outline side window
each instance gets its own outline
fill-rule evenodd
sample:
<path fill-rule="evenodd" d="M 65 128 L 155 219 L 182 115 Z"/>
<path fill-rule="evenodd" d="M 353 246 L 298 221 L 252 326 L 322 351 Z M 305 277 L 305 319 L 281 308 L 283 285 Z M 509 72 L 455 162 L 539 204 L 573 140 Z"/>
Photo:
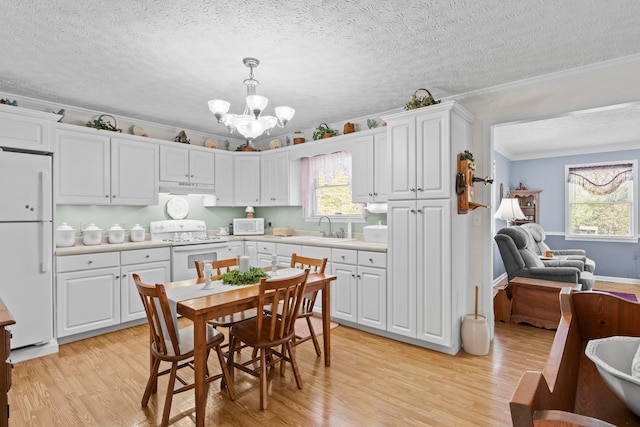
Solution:
<path fill-rule="evenodd" d="M 637 239 L 637 198 L 634 184 L 637 180 L 637 161 L 623 161 L 606 163 L 574 165 L 566 165 L 566 175 L 567 179 L 566 194 L 567 205 L 566 214 L 566 222 L 567 238 L 603 240 L 628 240 Z"/>
<path fill-rule="evenodd" d="M 339 218 L 359 220 L 363 218 L 361 205 L 352 202 L 351 183 L 351 152 L 339 152 L 330 154 L 317 156 L 303 159 L 302 168 L 302 183 L 303 205 L 306 219 L 315 220 L 325 215 L 335 219 Z"/>

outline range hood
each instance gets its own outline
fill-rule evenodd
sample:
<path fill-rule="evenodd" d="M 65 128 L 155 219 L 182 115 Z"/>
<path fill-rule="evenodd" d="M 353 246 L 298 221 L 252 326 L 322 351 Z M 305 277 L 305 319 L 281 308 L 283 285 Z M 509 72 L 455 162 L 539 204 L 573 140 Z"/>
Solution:
<path fill-rule="evenodd" d="M 166 193 L 178 195 L 187 195 L 191 194 L 208 195 L 214 195 L 214 185 L 210 184 L 200 184 L 194 183 L 176 182 L 160 181 L 159 192 L 162 193 Z"/>

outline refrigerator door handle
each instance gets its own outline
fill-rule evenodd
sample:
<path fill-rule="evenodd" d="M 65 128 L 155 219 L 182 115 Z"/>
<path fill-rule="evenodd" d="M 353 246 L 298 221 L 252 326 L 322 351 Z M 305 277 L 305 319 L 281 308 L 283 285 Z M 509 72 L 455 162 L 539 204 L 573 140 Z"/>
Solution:
<path fill-rule="evenodd" d="M 41 194 L 41 198 L 39 210 L 39 221 L 45 221 L 49 219 L 45 214 L 45 209 L 51 206 L 51 189 L 52 191 L 51 183 L 51 179 L 50 175 L 48 171 L 41 171 L 40 174 Z"/>
<path fill-rule="evenodd" d="M 40 247 L 40 269 L 41 273 L 47 273 L 51 268 L 50 264 L 51 258 L 49 255 L 52 245 L 52 222 L 40 222 L 41 230 L 41 237 L 42 241 Z"/>

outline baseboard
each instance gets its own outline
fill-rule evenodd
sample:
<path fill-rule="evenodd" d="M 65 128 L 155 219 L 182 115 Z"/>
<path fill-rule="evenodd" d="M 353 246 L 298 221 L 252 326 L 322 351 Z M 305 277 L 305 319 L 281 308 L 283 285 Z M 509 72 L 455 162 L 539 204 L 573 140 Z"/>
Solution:
<path fill-rule="evenodd" d="M 597 282 L 603 282 L 620 283 L 629 284 L 640 285 L 640 279 L 624 278 L 617 277 L 603 276 L 594 276 Z"/>
<path fill-rule="evenodd" d="M 31 359 L 56 353 L 59 351 L 59 346 L 57 340 L 53 340 L 49 341 L 44 344 L 25 347 L 11 351 L 10 356 L 10 360 L 12 363 L 16 363 Z"/>

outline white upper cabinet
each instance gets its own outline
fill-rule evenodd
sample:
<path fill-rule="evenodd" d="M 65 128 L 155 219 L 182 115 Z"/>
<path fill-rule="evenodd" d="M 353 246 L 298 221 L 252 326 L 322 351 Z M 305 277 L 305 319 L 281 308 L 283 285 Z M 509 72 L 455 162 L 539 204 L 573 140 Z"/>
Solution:
<path fill-rule="evenodd" d="M 386 117 L 389 138 L 387 151 L 391 167 L 389 200 L 434 199 L 448 198 L 452 196 L 453 171 L 452 166 L 455 155 L 452 151 L 452 139 L 469 140 L 468 130 L 474 118 L 455 102 L 449 102 Z"/>
<path fill-rule="evenodd" d="M 58 115 L 31 110 L 18 107 L 0 104 L 0 146 L 39 151 L 48 152 L 52 151 L 52 136 L 55 123 L 60 117 Z"/>
<path fill-rule="evenodd" d="M 352 141 L 352 200 L 359 203 L 382 202 L 387 201 L 389 188 L 389 171 L 387 149 L 387 137 L 386 132 L 357 138 Z"/>
<path fill-rule="evenodd" d="M 162 144 L 160 148 L 160 180 L 167 182 L 178 182 L 194 184 L 208 184 L 213 185 L 215 181 L 215 154 L 213 150 L 198 149 L 180 145 L 172 146 Z"/>
<path fill-rule="evenodd" d="M 234 206 L 255 206 L 260 204 L 260 154 L 243 154 L 235 156 L 233 181 L 234 185 Z"/>
<path fill-rule="evenodd" d="M 56 132 L 56 145 L 55 150 L 56 204 L 111 205 L 154 205 L 158 203 L 158 145 L 151 142 L 142 142 L 120 138 L 111 138 L 106 132 L 89 129 L 83 130 L 69 130 L 70 126 L 60 125 Z"/>
<path fill-rule="evenodd" d="M 290 162 L 289 157 L 289 152 L 275 150 L 261 155 L 261 163 L 260 167 L 261 177 L 260 181 L 261 189 L 260 206 L 300 206 L 300 184 L 301 180 L 300 173 L 300 160 Z"/>
<path fill-rule="evenodd" d="M 234 184 L 234 156 L 229 153 L 215 153 L 215 184 L 216 206 L 233 206 Z"/>

